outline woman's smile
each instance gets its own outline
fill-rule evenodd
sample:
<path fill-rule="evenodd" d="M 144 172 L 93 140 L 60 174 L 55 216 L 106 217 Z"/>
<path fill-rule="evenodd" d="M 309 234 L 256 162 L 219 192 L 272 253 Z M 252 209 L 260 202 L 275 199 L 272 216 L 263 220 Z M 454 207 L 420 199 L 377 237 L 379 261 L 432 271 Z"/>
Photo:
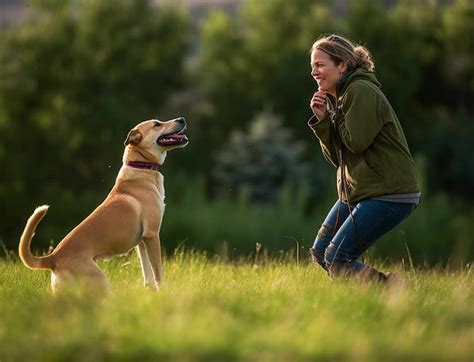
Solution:
<path fill-rule="evenodd" d="M 311 54 L 311 74 L 317 83 L 319 89 L 331 93 L 335 93 L 336 86 L 337 82 L 340 78 L 342 73 L 345 69 L 345 65 L 341 62 L 337 66 L 327 53 L 318 49 L 314 49 Z"/>

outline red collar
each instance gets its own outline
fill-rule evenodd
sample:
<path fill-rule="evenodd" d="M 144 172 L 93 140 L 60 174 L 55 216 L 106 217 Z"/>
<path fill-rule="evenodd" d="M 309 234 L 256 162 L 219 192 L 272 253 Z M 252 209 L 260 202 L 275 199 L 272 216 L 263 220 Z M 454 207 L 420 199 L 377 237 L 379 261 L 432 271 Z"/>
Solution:
<path fill-rule="evenodd" d="M 126 161 L 126 165 L 133 168 L 142 169 L 147 169 L 157 171 L 160 165 L 156 163 L 152 163 L 136 161 Z"/>

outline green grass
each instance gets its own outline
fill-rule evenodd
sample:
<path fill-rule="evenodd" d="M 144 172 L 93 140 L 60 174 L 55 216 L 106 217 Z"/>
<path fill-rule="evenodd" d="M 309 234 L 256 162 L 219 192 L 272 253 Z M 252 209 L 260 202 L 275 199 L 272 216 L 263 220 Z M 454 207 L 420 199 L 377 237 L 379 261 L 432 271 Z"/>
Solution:
<path fill-rule="evenodd" d="M 337 360 L 378 361 L 449 360 L 471 361 L 474 357 L 474 283 L 470 267 L 455 271 L 437 270 L 402 271 L 400 266 L 394 266 L 406 279 L 405 287 L 391 289 L 373 285 L 361 285 L 353 281 L 330 281 L 324 273 L 310 263 L 297 264 L 287 260 L 267 262 L 257 267 L 250 262 L 230 263 L 186 251 L 165 260 L 166 281 L 158 293 L 143 289 L 139 266 L 135 256 L 117 258 L 101 264 L 111 280 L 112 287 L 109 295 L 99 302 L 73 293 L 52 296 L 49 286 L 49 272 L 27 270 L 19 261 L 0 261 L 0 361 L 82 361 L 111 360 L 155 361 L 159 360 L 202 361 L 255 360 L 264 361 Z"/>

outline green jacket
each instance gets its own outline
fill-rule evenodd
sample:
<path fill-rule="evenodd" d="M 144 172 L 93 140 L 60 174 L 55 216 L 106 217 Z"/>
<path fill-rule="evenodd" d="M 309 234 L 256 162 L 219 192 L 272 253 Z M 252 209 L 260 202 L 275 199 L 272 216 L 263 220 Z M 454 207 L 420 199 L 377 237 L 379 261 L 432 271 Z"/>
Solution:
<path fill-rule="evenodd" d="M 336 89 L 336 98 L 329 94 L 328 115 L 320 121 L 314 116 L 309 120 L 308 124 L 318 138 L 325 158 L 337 168 L 337 186 L 339 198 L 343 201 L 353 203 L 369 198 L 390 194 L 413 193 L 419 191 L 415 167 L 402 127 L 394 111 L 380 88 L 380 84 L 372 72 L 357 68 L 343 77 L 339 82 Z M 341 174 L 341 164 L 344 164 L 344 175 Z M 338 153 L 338 142 L 340 142 L 342 151 Z M 345 175 L 346 187 L 341 182 Z"/>

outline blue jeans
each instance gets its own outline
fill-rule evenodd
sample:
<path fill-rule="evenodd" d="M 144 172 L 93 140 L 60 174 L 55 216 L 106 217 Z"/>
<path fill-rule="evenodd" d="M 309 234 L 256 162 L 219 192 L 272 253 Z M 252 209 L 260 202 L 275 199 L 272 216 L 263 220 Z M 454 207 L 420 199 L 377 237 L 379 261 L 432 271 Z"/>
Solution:
<path fill-rule="evenodd" d="M 371 199 L 367 199 L 351 206 L 352 214 L 351 218 L 348 204 L 342 203 L 339 199 L 334 205 L 321 226 L 311 251 L 314 260 L 326 270 L 331 275 L 342 272 L 356 274 L 371 269 L 359 260 L 360 256 L 377 240 L 404 220 L 415 208 L 417 204 L 403 203 L 395 203 Z"/>

